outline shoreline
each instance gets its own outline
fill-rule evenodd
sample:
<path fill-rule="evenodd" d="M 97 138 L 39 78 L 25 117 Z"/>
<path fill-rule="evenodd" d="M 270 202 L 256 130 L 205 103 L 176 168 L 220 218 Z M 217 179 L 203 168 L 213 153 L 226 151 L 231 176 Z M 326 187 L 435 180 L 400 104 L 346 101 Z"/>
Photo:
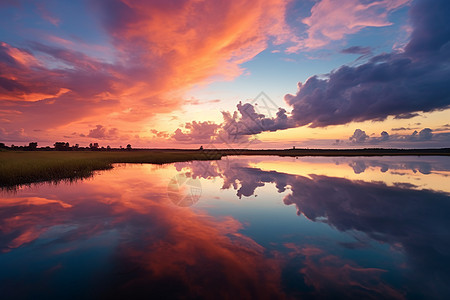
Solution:
<path fill-rule="evenodd" d="M 0 189 L 12 189 L 25 185 L 42 182 L 57 182 L 63 180 L 76 180 L 92 176 L 94 171 L 111 169 L 115 163 L 139 163 L 162 164 L 181 162 L 207 160 L 219 160 L 224 156 L 269 156 L 292 157 L 363 157 L 386 156 L 450 156 L 450 148 L 430 149 L 389 149 L 373 148 L 371 149 L 295 149 L 273 150 L 229 149 L 163 149 L 146 149 L 93 151 L 68 151 L 46 150 L 23 151 L 9 150 L 0 151 Z"/>

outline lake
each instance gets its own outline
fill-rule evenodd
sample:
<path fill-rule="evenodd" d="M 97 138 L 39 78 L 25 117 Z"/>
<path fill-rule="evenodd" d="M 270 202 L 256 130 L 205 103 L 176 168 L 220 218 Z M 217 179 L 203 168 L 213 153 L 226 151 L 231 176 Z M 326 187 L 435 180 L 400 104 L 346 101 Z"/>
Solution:
<path fill-rule="evenodd" d="M 270 157 L 229 157 L 217 161 L 197 161 L 164 165 L 136 164 L 115 165 L 113 170 L 95 172 L 93 177 L 81 181 L 38 184 L 0 192 L 0 289 L 3 299 L 108 299 L 112 298 L 255 299 L 327 298 L 340 299 L 356 298 L 361 299 L 384 298 L 401 299 L 450 298 L 450 157 Z"/>

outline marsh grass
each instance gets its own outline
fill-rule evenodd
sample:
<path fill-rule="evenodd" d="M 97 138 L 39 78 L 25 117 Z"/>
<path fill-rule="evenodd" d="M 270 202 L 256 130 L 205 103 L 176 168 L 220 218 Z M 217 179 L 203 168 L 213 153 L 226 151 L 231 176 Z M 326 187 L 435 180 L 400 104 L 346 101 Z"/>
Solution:
<path fill-rule="evenodd" d="M 220 159 L 221 154 L 207 155 L 199 151 L 146 151 L 141 151 L 55 151 L 4 151 L 0 152 L 0 187 L 4 189 L 11 188 L 20 185 L 48 181 L 73 180 L 90 177 L 95 170 L 104 170 L 112 168 L 112 164 L 117 163 L 144 163 L 161 164 L 194 160 L 205 160 Z"/>

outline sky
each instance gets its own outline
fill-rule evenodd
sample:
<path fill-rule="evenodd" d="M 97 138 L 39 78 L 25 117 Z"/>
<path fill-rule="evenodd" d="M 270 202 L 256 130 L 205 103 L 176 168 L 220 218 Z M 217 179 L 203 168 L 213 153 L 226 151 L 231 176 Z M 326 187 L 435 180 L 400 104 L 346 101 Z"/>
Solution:
<path fill-rule="evenodd" d="M 42 147 L 63 141 L 84 146 L 96 142 L 103 146 L 119 147 L 130 144 L 134 147 L 159 148 L 258 148 L 337 148 L 394 147 L 406 148 L 450 147 L 450 2 L 446 0 L 268 0 L 213 1 L 199 0 L 79 0 L 0 0 L 0 143 L 22 145 L 35 141 Z"/>

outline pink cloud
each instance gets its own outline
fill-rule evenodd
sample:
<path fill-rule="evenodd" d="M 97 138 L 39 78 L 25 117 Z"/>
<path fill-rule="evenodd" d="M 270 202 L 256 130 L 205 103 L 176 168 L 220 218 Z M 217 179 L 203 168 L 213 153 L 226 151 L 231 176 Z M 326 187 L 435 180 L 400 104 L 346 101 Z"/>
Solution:
<path fill-rule="evenodd" d="M 39 13 L 43 19 L 49 22 L 55 26 L 57 26 L 59 25 L 61 21 L 58 17 L 51 13 L 45 5 L 46 4 L 40 3 L 36 3 L 37 9 Z"/>
<path fill-rule="evenodd" d="M 368 3 L 360 0 L 345 0 L 339 1 L 325 0 L 316 3 L 311 10 L 311 15 L 301 21 L 308 26 L 306 39 L 298 40 L 296 45 L 288 49 L 289 52 L 295 52 L 301 49 L 315 49 L 323 47 L 330 43 L 330 42 L 343 39 L 346 35 L 353 34 L 366 27 L 379 27 L 388 26 L 392 24 L 388 19 L 388 14 L 394 10 L 410 2 L 410 0 L 385 0 Z"/>
<path fill-rule="evenodd" d="M 18 129 L 9 131 L 5 129 L 0 127 L 0 139 L 1 141 L 10 142 L 21 142 L 28 141 L 32 138 L 26 135 L 23 128 Z"/>
<path fill-rule="evenodd" d="M 193 121 L 193 122 L 185 124 L 185 128 L 189 131 L 184 133 L 179 127 L 175 132 L 172 137 L 174 140 L 181 142 L 190 142 L 194 143 L 201 142 L 211 142 L 216 135 L 220 125 L 216 124 L 212 122 L 199 122 Z"/>

